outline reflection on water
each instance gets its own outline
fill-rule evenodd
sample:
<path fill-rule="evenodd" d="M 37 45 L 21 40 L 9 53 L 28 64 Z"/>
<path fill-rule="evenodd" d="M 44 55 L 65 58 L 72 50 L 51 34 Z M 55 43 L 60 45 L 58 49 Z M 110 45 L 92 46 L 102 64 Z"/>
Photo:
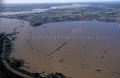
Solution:
<path fill-rule="evenodd" d="M 14 50 L 11 56 L 20 59 L 24 59 L 26 62 L 25 66 L 30 66 L 30 69 L 26 68 L 23 69 L 27 69 L 26 70 L 38 72 L 45 71 L 45 73 L 56 72 L 60 72 L 70 77 L 77 78 L 81 78 L 79 77 L 86 78 L 119 78 L 120 76 L 120 63 L 118 59 L 120 59 L 120 48 L 119 50 L 120 42 L 120 37 L 119 35 L 120 31 L 120 27 L 118 27 L 117 23 L 111 23 L 92 21 L 87 22 L 83 21 L 74 21 L 72 22 L 62 22 L 45 24 L 41 26 L 35 28 L 30 26 L 28 22 L 25 22 L 24 26 L 20 31 L 17 38 L 14 43 Z M 4 23 L 6 20 L 10 23 L 8 24 L 2 24 L 1 27 L 3 27 L 1 31 L 4 30 L 8 30 L 7 27 L 12 26 L 14 22 L 13 21 L 19 22 L 14 26 L 16 26 L 20 25 L 20 21 L 18 20 L 2 19 L 0 20 Z"/>
<path fill-rule="evenodd" d="M 48 9 L 32 9 L 31 11 L 27 11 L 15 12 L 1 12 L 1 16 L 4 15 L 10 15 L 23 14 L 36 13 L 46 12 Z"/>

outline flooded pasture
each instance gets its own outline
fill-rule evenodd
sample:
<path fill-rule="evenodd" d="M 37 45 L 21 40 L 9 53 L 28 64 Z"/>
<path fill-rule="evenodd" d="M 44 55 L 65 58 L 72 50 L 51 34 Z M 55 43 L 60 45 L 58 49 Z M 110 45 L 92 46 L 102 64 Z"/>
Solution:
<path fill-rule="evenodd" d="M 69 77 L 76 78 L 81 78 L 79 77 L 86 78 L 119 78 L 120 76 L 120 61 L 119 63 L 120 55 L 120 50 L 119 45 L 120 47 L 120 35 L 119 37 L 120 29 L 119 24 L 115 23 L 111 23 L 94 21 L 87 21 L 89 22 L 83 21 L 62 22 L 52 23 L 50 23 L 35 27 L 29 25 L 29 22 L 24 21 L 24 23 L 21 22 L 21 20 L 13 19 L 8 19 L 0 18 L 0 23 L 1 23 L 0 27 L 0 31 L 8 32 L 12 32 L 15 27 L 18 26 L 23 25 L 23 27 L 18 29 L 19 34 L 18 34 L 16 39 L 13 44 L 13 52 L 12 52 L 10 57 L 13 57 L 17 59 L 24 59 L 26 63 L 25 65 L 29 67 L 30 68 L 23 67 L 23 69 L 34 72 L 41 72 L 45 71 L 46 74 L 52 72 L 60 72 Z"/>

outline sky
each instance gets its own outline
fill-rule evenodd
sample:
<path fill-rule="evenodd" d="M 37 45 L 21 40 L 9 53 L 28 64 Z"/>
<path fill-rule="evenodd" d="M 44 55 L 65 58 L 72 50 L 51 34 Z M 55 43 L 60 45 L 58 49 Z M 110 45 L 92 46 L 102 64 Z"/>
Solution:
<path fill-rule="evenodd" d="M 116 1 L 120 1 L 120 0 L 2 0 L 2 3 L 58 3 L 71 2 L 103 2 Z"/>

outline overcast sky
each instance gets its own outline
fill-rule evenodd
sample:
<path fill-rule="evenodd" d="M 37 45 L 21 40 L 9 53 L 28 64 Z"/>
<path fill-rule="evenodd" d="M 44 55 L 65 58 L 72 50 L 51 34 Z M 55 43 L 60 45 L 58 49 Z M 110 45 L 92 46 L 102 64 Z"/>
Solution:
<path fill-rule="evenodd" d="M 120 1 L 120 0 L 2 0 L 2 3 L 54 3 L 61 2 L 59 3 L 68 2 L 103 2 L 116 1 Z"/>

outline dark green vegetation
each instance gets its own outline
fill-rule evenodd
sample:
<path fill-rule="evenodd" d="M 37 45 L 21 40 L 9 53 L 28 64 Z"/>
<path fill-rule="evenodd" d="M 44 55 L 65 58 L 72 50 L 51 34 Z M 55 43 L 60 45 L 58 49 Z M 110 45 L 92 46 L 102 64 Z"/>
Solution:
<path fill-rule="evenodd" d="M 6 52 L 4 60 L 7 59 L 8 59 L 8 55 L 11 53 L 9 53 L 11 50 L 11 45 L 12 45 L 10 40 L 7 34 L 3 33 L 0 33 L 0 78 L 8 78 L 6 77 L 13 78 L 24 78 L 22 77 L 21 77 L 15 74 L 9 70 L 5 67 L 2 61 L 3 60 L 2 56 L 4 49 L 3 47 L 7 48 L 5 50 L 7 53 Z M 6 43 L 8 44 L 3 44 Z"/>
<path fill-rule="evenodd" d="M 84 6 L 72 8 L 65 8 L 49 9 L 48 11 L 39 13 L 27 14 L 22 14 L 14 15 L 2 16 L 5 17 L 9 18 L 13 18 L 29 21 L 31 25 L 36 26 L 37 26 L 47 23 L 56 22 L 71 21 L 90 21 L 95 20 L 99 21 L 112 22 L 120 21 L 120 3 L 80 3 L 80 5 L 87 5 L 89 6 Z M 35 7 L 40 8 L 50 8 L 52 6 L 59 5 L 57 6 L 68 5 L 72 5 L 72 3 L 70 4 L 49 4 L 49 5 L 45 4 L 42 6 L 41 4 L 37 4 L 36 6 L 31 4 L 32 9 L 33 8 L 37 8 Z M 23 5 L 22 8 L 27 6 Z M 30 10 L 30 6 L 29 4 L 29 8 Z M 45 6 L 46 5 L 46 7 Z"/>

